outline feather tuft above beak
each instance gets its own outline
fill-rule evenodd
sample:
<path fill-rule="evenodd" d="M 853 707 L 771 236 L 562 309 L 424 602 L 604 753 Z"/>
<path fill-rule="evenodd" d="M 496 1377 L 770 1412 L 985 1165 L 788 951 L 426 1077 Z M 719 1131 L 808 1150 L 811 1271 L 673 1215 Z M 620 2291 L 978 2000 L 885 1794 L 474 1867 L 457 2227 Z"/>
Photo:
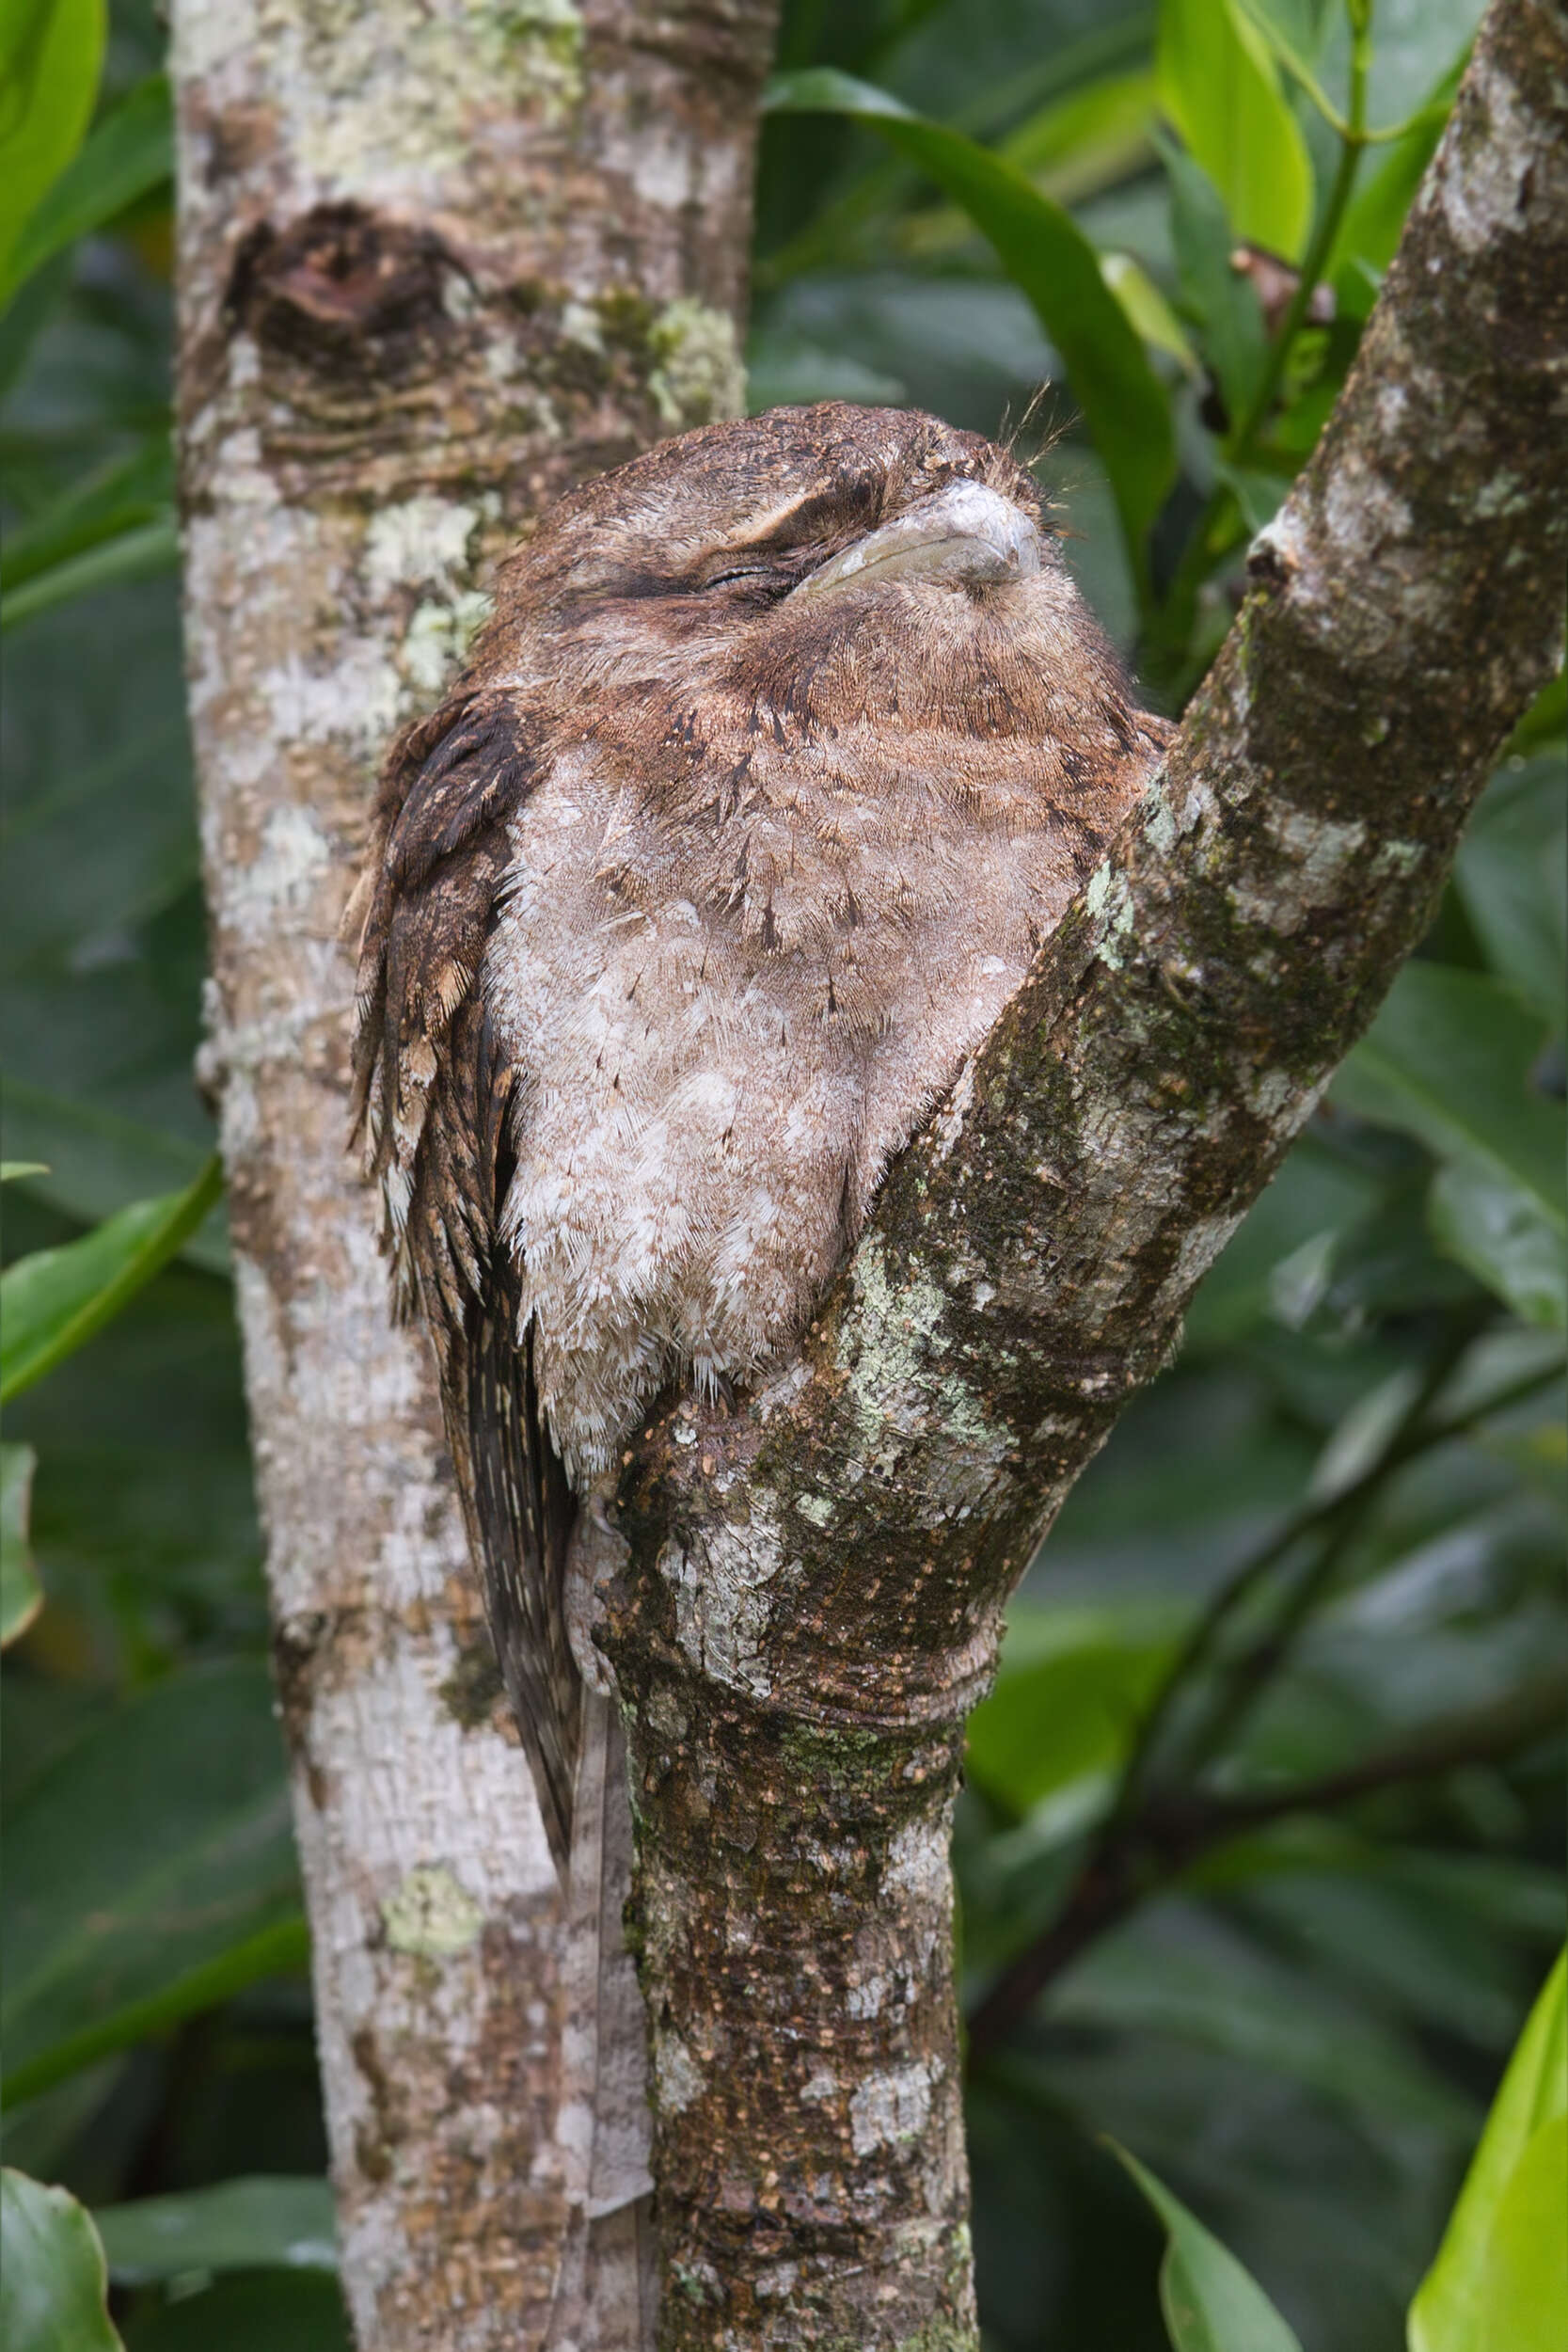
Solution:
<path fill-rule="evenodd" d="M 1006 584 L 1035 576 L 1041 568 L 1039 531 L 1031 517 L 997 492 L 979 483 L 962 480 L 942 489 L 858 541 L 799 583 L 785 601 L 797 604 L 851 587 L 896 579 L 935 579 L 963 586 Z"/>

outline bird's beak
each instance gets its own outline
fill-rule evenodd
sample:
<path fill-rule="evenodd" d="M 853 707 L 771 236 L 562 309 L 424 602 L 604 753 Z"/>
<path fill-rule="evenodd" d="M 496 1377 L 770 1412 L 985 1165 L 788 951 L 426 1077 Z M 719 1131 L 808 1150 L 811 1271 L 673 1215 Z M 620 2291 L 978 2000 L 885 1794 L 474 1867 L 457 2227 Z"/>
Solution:
<path fill-rule="evenodd" d="M 1033 520 L 1010 501 L 984 485 L 961 480 L 937 492 L 852 545 L 820 569 L 806 576 L 784 600 L 798 603 L 853 586 L 896 579 L 936 579 L 958 585 L 1002 584 L 1031 577 L 1040 570 L 1039 532 Z"/>

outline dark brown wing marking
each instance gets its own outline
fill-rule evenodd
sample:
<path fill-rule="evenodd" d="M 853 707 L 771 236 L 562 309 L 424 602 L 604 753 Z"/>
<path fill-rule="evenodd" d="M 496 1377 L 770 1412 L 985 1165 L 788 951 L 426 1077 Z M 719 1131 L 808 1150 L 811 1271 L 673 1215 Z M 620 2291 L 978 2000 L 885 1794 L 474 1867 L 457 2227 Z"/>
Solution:
<path fill-rule="evenodd" d="M 421 1311 L 436 1346 L 446 1430 L 502 1676 L 520 1727 L 558 1867 L 566 1867 L 580 1716 L 580 1682 L 565 1637 L 562 1578 L 577 1505 L 540 1411 L 532 1370 L 533 1330 L 520 1336 L 518 1273 L 499 1232 L 513 1168 L 514 1126 L 527 1075 L 507 1059 L 488 1018 L 478 978 L 508 859 L 507 820 L 532 785 L 524 715 L 513 697 L 458 690 L 437 712 L 398 739 L 384 775 L 360 956 L 354 1106 L 385 1201 L 384 1242 L 392 1256 L 399 1311 Z"/>

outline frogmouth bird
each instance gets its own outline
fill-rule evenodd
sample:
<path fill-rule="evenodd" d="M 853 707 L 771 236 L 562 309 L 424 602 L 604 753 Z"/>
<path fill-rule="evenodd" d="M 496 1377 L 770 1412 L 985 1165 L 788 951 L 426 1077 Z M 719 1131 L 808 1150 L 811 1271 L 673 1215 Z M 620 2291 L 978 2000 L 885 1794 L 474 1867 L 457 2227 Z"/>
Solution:
<path fill-rule="evenodd" d="M 1167 729 L 1143 711 L 1064 565 L 1030 477 L 1007 451 L 921 414 L 828 404 L 709 426 L 665 444 L 564 496 L 499 573 L 493 616 L 439 708 L 403 732 L 386 766 L 364 899 L 356 1079 L 402 1305 L 423 1311 L 438 1355 L 446 1423 L 496 1643 L 559 1865 L 566 1866 L 580 1731 L 582 1639 L 570 1629 L 576 1524 L 596 1513 L 626 1438 L 669 1383 L 730 1391 L 787 1346 L 862 1227 L 879 1179 L 995 1021 L 1158 759 Z"/>

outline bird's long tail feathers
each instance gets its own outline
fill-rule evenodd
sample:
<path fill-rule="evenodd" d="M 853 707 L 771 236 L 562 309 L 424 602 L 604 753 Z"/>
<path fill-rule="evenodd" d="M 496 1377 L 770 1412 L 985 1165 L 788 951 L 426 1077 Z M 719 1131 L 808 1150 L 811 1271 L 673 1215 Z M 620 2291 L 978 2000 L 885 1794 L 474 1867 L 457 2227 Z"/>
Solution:
<path fill-rule="evenodd" d="M 624 1733 L 611 1700 L 585 1688 L 567 1878 L 562 2091 L 555 2130 L 567 2169 L 567 2235 L 544 2352 L 653 2352 L 657 2331 L 644 2017 L 633 1963 L 626 1945 L 622 1911 L 631 1884 L 632 1830 Z"/>

